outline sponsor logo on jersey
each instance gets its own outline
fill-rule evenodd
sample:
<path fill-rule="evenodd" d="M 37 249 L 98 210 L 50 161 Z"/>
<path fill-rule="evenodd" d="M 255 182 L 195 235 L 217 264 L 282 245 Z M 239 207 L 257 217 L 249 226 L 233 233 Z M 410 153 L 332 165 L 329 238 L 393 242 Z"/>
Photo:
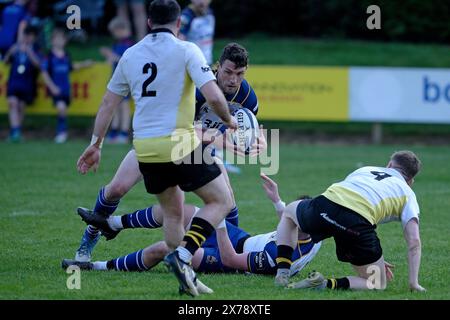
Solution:
<path fill-rule="evenodd" d="M 320 216 L 328 222 L 345 231 L 354 235 L 359 235 L 359 232 L 357 232 L 351 229 L 347 228 L 344 226 L 343 226 L 336 221 L 330 218 L 327 213 L 320 213 Z"/>
<path fill-rule="evenodd" d="M 209 264 L 215 264 L 219 261 L 216 258 L 216 257 L 209 255 L 208 255 L 206 259 L 206 263 Z"/>

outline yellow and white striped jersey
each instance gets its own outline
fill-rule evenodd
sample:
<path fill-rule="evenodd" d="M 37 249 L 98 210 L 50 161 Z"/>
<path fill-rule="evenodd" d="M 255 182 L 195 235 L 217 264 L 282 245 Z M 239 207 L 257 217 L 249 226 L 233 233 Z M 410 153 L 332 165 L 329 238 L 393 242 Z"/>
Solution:
<path fill-rule="evenodd" d="M 108 85 L 108 90 L 122 96 L 127 96 L 130 92 L 135 102 L 135 111 L 133 119 L 133 142 L 139 162 L 149 163 L 177 161 L 190 153 L 201 143 L 195 134 L 193 124 L 195 109 L 195 87 L 200 88 L 205 84 L 215 78 L 202 53 L 195 44 L 177 39 L 169 29 L 156 29 L 151 32 L 142 40 L 127 50 L 122 56 Z M 176 144 L 180 151 L 176 154 L 172 153 Z"/>
<path fill-rule="evenodd" d="M 332 185 L 322 194 L 327 198 L 336 203 L 352 210 L 364 217 L 372 224 L 376 224 L 383 223 L 395 220 L 401 221 L 404 228 L 409 220 L 413 218 L 419 219 L 419 206 L 417 202 L 415 194 L 406 182 L 402 175 L 395 169 L 380 167 L 371 167 L 369 166 L 358 169 L 346 177 L 345 180 Z"/>

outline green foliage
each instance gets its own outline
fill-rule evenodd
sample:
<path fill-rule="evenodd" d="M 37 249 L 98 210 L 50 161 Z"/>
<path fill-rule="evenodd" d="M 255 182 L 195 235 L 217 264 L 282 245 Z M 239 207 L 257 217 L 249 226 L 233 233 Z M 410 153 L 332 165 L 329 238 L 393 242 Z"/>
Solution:
<path fill-rule="evenodd" d="M 431 42 L 448 43 L 450 39 L 450 3 L 445 0 L 433 0 L 429 1 L 411 0 L 402 1 L 382 0 L 375 2 L 368 0 L 348 0 L 344 1 L 336 0 L 290 0 L 279 2 L 271 0 L 248 0 L 244 1 L 234 0 L 218 0 L 211 2 L 217 18 L 217 35 L 222 36 L 241 36 L 253 32 L 268 32 L 278 36 L 292 35 L 306 37 L 335 37 L 372 40 Z M 366 22 L 369 15 L 366 11 L 371 4 L 377 4 L 381 10 L 381 30 L 367 30 Z"/>
<path fill-rule="evenodd" d="M 250 54 L 250 64 L 310 65 L 341 66 L 381 66 L 404 67 L 431 67 L 450 68 L 450 45 L 419 44 L 350 40 L 328 39 L 311 39 L 280 36 L 275 37 L 260 33 L 247 34 L 237 37 L 216 39 L 214 46 L 214 58 L 218 59 L 224 46 L 230 42 L 237 42 L 245 46 Z M 98 61 L 104 61 L 99 52 L 99 46 L 112 46 L 112 40 L 107 37 L 92 37 L 86 44 L 82 45 L 74 43 L 69 44 L 68 50 L 75 61 L 90 59 Z M 276 47 L 276 52 L 272 49 Z"/>
<path fill-rule="evenodd" d="M 399 67 L 431 67 L 450 68 L 450 45 L 440 45 L 384 42 L 328 39 L 307 39 L 303 38 L 271 37 L 260 34 L 253 34 L 240 39 L 229 38 L 216 40 L 214 48 L 214 58 L 218 59 L 222 49 L 228 42 L 237 42 L 246 47 L 250 55 L 250 64 L 300 65 L 327 66 L 376 66 Z"/>

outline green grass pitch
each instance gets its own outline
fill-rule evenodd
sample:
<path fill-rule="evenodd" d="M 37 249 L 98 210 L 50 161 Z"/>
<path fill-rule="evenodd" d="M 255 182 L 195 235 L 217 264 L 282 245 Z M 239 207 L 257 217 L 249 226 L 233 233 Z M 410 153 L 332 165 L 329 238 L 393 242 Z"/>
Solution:
<path fill-rule="evenodd" d="M 66 286 L 68 275 L 60 266 L 61 258 L 73 258 L 85 225 L 75 213 L 76 206 L 93 206 L 99 187 L 109 181 L 129 146 L 104 146 L 100 171 L 83 177 L 76 172 L 75 162 L 87 143 L 79 141 L 58 145 L 48 142 L 36 141 L 16 145 L 0 143 L 0 257 L 0 299 L 179 299 L 177 281 L 161 264 L 146 273 L 104 272 L 81 272 L 81 290 L 69 290 Z M 360 165 L 384 165 L 392 152 L 401 149 L 413 149 L 421 158 L 424 165 L 414 187 L 421 207 L 421 233 L 423 246 L 420 282 L 428 291 L 422 294 L 408 292 L 406 248 L 400 224 L 395 222 L 379 226 L 377 230 L 383 246 L 385 259 L 395 265 L 395 279 L 384 292 L 332 292 L 290 291 L 274 287 L 273 277 L 241 275 L 200 275 L 201 279 L 216 291 L 212 296 L 202 295 L 198 299 L 406 299 L 449 299 L 450 231 L 450 147 L 438 147 L 398 145 L 379 146 L 347 145 L 305 145 L 283 144 L 280 150 L 280 171 L 274 178 L 278 183 L 282 197 L 287 203 L 300 194 L 317 195 L 332 183 L 343 178 Z M 246 165 L 241 175 L 230 175 L 240 213 L 240 225 L 252 234 L 272 231 L 276 228 L 277 218 L 272 205 L 265 197 L 258 176 L 260 167 Z M 139 230 L 123 231 L 116 240 L 107 242 L 102 239 L 94 252 L 94 260 L 105 260 L 138 250 L 162 238 L 161 230 Z M 316 257 L 296 279 L 303 277 L 312 269 L 318 270 L 328 276 L 343 276 L 352 273 L 350 265 L 336 262 L 333 239 L 327 239 Z M 126 213 L 155 203 L 155 199 L 146 194 L 141 182 L 121 202 L 116 214 Z M 187 195 L 187 202 L 200 203 L 191 195 Z M 183 295 L 182 299 L 191 299 Z"/>

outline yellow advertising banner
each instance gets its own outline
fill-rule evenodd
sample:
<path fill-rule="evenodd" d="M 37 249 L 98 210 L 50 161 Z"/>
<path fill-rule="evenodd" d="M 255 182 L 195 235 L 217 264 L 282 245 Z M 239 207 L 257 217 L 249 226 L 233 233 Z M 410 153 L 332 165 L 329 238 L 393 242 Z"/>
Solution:
<path fill-rule="evenodd" d="M 285 120 L 338 121 L 349 121 L 349 91 L 348 87 L 349 77 L 349 67 L 311 67 L 289 66 L 250 66 L 246 78 L 257 94 L 259 105 L 258 119 Z"/>
<path fill-rule="evenodd" d="M 95 115 L 101 102 L 103 96 L 105 92 L 107 83 L 109 80 L 112 72 L 111 65 L 104 63 L 99 63 L 90 67 L 71 72 L 71 85 L 72 91 L 71 104 L 68 111 L 69 115 Z M 52 99 L 48 94 L 44 83 L 40 75 L 38 79 L 37 96 L 33 104 L 29 106 L 25 109 L 26 114 L 56 114 L 56 110 L 53 105 Z M 8 109 L 6 93 L 7 91 L 7 82 L 9 74 L 9 67 L 4 64 L 0 63 L 0 113 L 7 113 Z"/>
<path fill-rule="evenodd" d="M 267 66 L 251 66 L 247 73 L 246 78 L 256 92 L 260 105 L 258 119 L 285 120 L 336 121 L 349 121 L 349 68 L 333 67 Z M 88 68 L 72 72 L 71 76 L 72 88 L 72 101 L 69 111 L 69 115 L 95 115 L 97 111 L 111 74 L 111 66 L 105 63 L 98 63 Z M 26 109 L 26 114 L 55 114 L 56 110 L 40 76 L 38 83 L 38 95 L 33 104 Z M 7 113 L 6 89 L 9 70 L 8 66 L 0 63 L 0 113 Z"/>

